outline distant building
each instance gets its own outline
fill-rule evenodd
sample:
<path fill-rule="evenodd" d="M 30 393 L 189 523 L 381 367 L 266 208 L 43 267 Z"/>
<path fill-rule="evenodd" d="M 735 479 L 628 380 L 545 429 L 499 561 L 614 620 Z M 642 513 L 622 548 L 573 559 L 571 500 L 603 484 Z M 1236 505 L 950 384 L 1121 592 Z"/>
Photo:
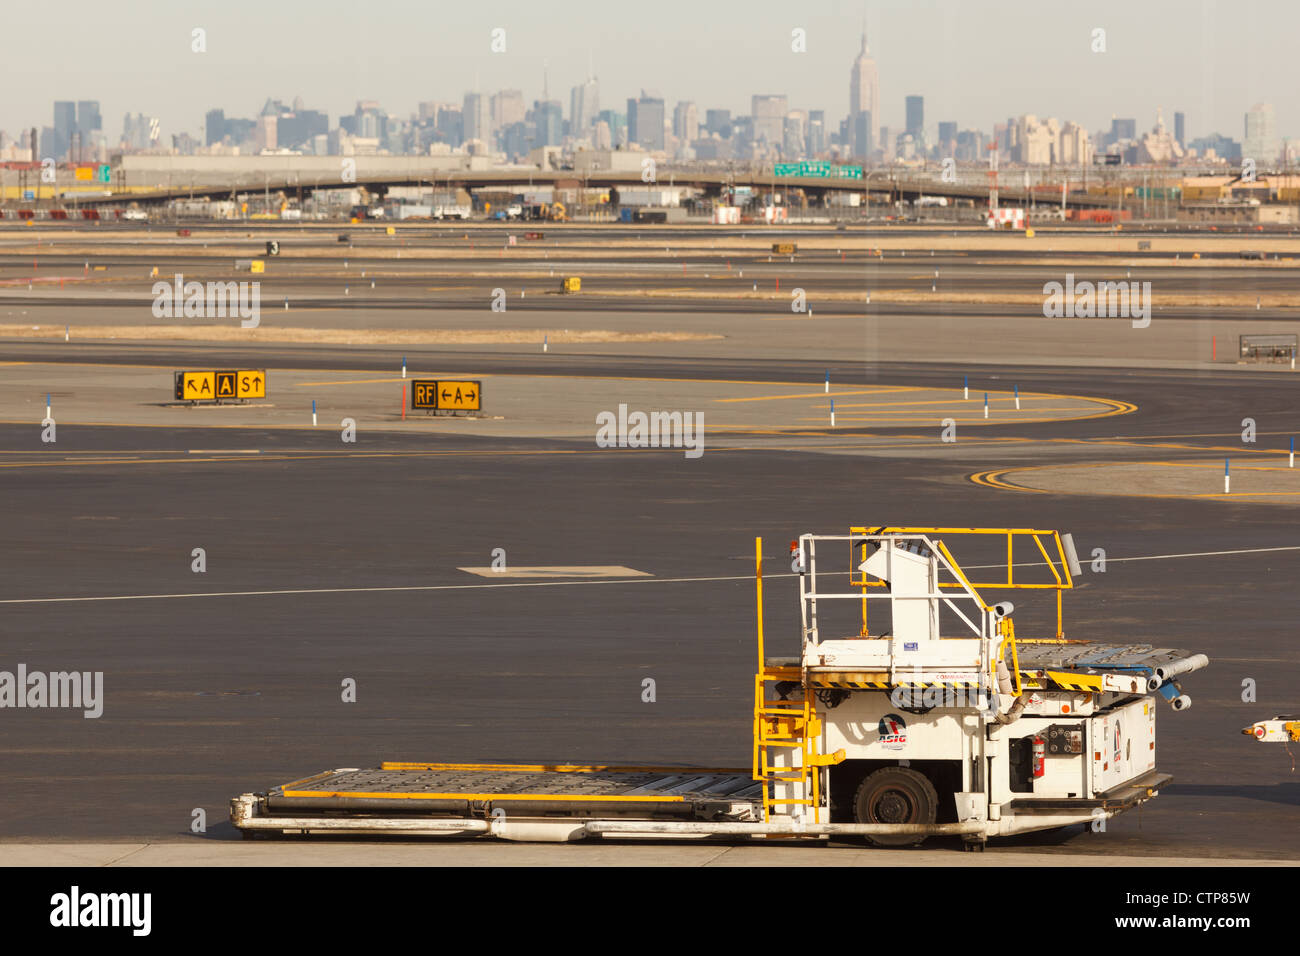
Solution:
<path fill-rule="evenodd" d="M 711 134 L 714 134 L 724 139 L 730 138 L 732 134 L 732 120 L 730 110 L 716 109 L 708 109 L 706 113 L 705 130 Z"/>
<path fill-rule="evenodd" d="M 659 151 L 665 149 L 665 106 L 663 98 L 648 94 L 644 89 L 638 99 L 628 99 L 627 108 L 628 142 L 637 144 L 646 150 Z"/>
<path fill-rule="evenodd" d="M 806 114 L 802 111 L 796 110 L 785 114 L 783 125 L 782 156 L 787 159 L 796 159 L 803 158 L 807 154 L 806 131 Z"/>
<path fill-rule="evenodd" d="M 523 122 L 527 111 L 522 91 L 517 89 L 500 90 L 490 98 L 490 120 L 493 130 L 501 130 L 514 123 Z"/>
<path fill-rule="evenodd" d="M 826 151 L 829 145 L 826 128 L 824 110 L 813 110 L 808 112 L 807 139 L 807 151 L 812 156 L 817 156 Z"/>
<path fill-rule="evenodd" d="M 582 137 L 595 122 L 599 111 L 599 90 L 596 78 L 590 75 L 583 83 L 571 89 L 571 108 L 570 112 L 571 130 L 575 137 Z"/>
<path fill-rule="evenodd" d="M 1144 134 L 1138 144 L 1137 160 L 1138 164 L 1175 164 L 1184 158 L 1184 149 L 1173 134 L 1164 127 L 1162 111 L 1158 108 L 1156 123 L 1152 130 Z"/>
<path fill-rule="evenodd" d="M 597 123 L 605 123 L 608 128 L 612 146 L 626 146 L 628 142 L 628 119 L 626 114 L 611 110 L 602 110 L 597 116 Z"/>
<path fill-rule="evenodd" d="M 492 138 L 490 106 L 488 98 L 477 92 L 464 94 L 462 115 L 463 123 L 463 141 L 477 140 L 490 146 Z"/>
<path fill-rule="evenodd" d="M 562 143 L 562 104 L 556 100 L 546 100 L 534 102 L 532 119 L 537 129 L 537 139 L 533 147 L 558 146 Z"/>
<path fill-rule="evenodd" d="M 77 129 L 76 104 L 71 101 L 56 101 L 53 106 L 53 120 L 52 135 L 43 136 L 42 141 L 47 144 L 48 155 L 59 159 L 67 154 Z"/>
<path fill-rule="evenodd" d="M 538 137 L 537 127 L 535 123 L 521 121 L 510 124 L 501 130 L 501 148 L 511 160 L 516 160 L 527 155 L 536 145 Z"/>
<path fill-rule="evenodd" d="M 383 142 L 388 138 L 389 117 L 377 101 L 364 101 L 358 101 L 353 116 L 353 135 L 360 139 L 373 139 Z"/>
<path fill-rule="evenodd" d="M 911 134 L 918 143 L 923 137 L 924 123 L 924 111 L 923 96 L 917 95 L 909 95 L 905 97 L 906 133 Z"/>
<path fill-rule="evenodd" d="M 258 117 L 255 129 L 255 144 L 260 149 L 276 149 L 278 144 L 277 131 L 278 118 L 274 115 L 268 116 L 264 115 Z"/>
<path fill-rule="evenodd" d="M 1242 159 L 1242 146 L 1228 137 L 1216 133 L 1194 140 L 1189 144 L 1189 148 L 1195 151 L 1197 155 L 1203 158 L 1217 159 L 1235 164 Z"/>
<path fill-rule="evenodd" d="M 752 99 L 753 135 L 755 142 L 765 142 L 771 146 L 780 146 L 784 139 L 784 118 L 788 111 L 786 95 L 754 95 Z"/>
<path fill-rule="evenodd" d="M 857 111 L 851 118 L 852 156 L 861 159 L 868 159 L 875 148 L 875 139 L 873 129 L 873 120 L 871 111 Z"/>
<path fill-rule="evenodd" d="M 150 145 L 151 130 L 152 126 L 150 119 L 140 112 L 133 115 L 128 113 L 124 115 L 121 143 L 124 148 L 131 150 L 146 150 Z M 212 112 L 221 115 L 220 127 L 224 137 L 227 124 L 221 110 L 216 110 L 209 113 L 209 122 L 216 122 L 211 117 Z M 219 138 L 213 142 L 219 143 L 223 140 Z M 210 141 L 207 145 L 213 145 Z"/>
<path fill-rule="evenodd" d="M 956 148 L 957 132 L 957 122 L 940 121 L 938 125 L 938 140 L 937 144 L 943 156 L 948 157 L 953 156 Z"/>
<path fill-rule="evenodd" d="M 90 135 L 102 131 L 102 124 L 99 101 L 77 101 L 77 129 L 89 143 Z"/>
<path fill-rule="evenodd" d="M 673 117 L 673 134 L 676 138 L 684 143 L 690 143 L 699 137 L 699 123 L 698 110 L 694 102 L 688 101 L 679 101 L 675 107 Z"/>
<path fill-rule="evenodd" d="M 1182 146 L 1186 146 L 1185 131 L 1185 114 L 1182 112 L 1175 112 L 1174 117 L 1174 139 Z"/>
<path fill-rule="evenodd" d="M 1112 117 L 1112 121 L 1108 146 L 1126 141 L 1136 140 L 1136 119 Z"/>
<path fill-rule="evenodd" d="M 1014 143 L 1011 149 L 1011 161 L 1031 165 L 1050 165 L 1058 161 L 1058 153 L 1061 128 L 1058 120 L 1051 118 L 1041 121 L 1033 114 L 1024 114 L 1016 119 L 1012 127 L 1015 132 Z"/>
<path fill-rule="evenodd" d="M 1241 149 L 1242 157 L 1254 159 L 1257 164 L 1272 164 L 1277 160 L 1280 150 L 1276 129 L 1276 119 L 1273 104 L 1260 103 L 1254 105 L 1244 116 L 1244 137 Z"/>
<path fill-rule="evenodd" d="M 228 118 L 226 122 L 227 133 L 233 146 L 249 142 L 253 140 L 255 121 L 250 119 Z"/>
<path fill-rule="evenodd" d="M 981 130 L 966 130 L 958 133 L 956 139 L 956 148 L 954 156 L 959 162 L 981 162 L 986 160 L 985 139 L 985 133 Z"/>
<path fill-rule="evenodd" d="M 460 146 L 464 140 L 463 125 L 463 110 L 452 107 L 443 107 L 438 110 L 435 126 L 440 141 L 454 148 Z"/>
<path fill-rule="evenodd" d="M 328 134 L 329 122 L 327 114 L 317 111 L 304 109 L 284 112 L 276 117 L 277 143 L 279 147 L 297 149 L 312 144 L 316 136 Z"/>
<path fill-rule="evenodd" d="M 1057 162 L 1069 165 L 1087 165 L 1092 162 L 1093 148 L 1088 131 L 1081 124 L 1067 121 L 1061 128 L 1059 134 L 1059 146 L 1056 157 Z"/>
<path fill-rule="evenodd" d="M 222 142 L 227 134 L 227 123 L 222 109 L 211 109 L 205 115 L 205 145 L 210 146 Z M 137 146 L 132 137 L 131 120 L 129 113 L 124 126 L 123 140 L 130 142 L 131 146 Z"/>
<path fill-rule="evenodd" d="M 877 67 L 869 52 L 865 30 L 861 39 L 861 50 L 853 65 L 851 72 L 850 99 L 850 122 L 856 124 L 858 115 L 864 112 L 869 114 L 868 122 L 876 124 L 870 128 L 870 135 L 866 137 L 867 141 L 874 144 L 878 136 L 878 128 L 881 116 L 879 83 Z M 858 150 L 858 137 L 854 134 L 855 155 L 864 156 L 868 154 Z"/>

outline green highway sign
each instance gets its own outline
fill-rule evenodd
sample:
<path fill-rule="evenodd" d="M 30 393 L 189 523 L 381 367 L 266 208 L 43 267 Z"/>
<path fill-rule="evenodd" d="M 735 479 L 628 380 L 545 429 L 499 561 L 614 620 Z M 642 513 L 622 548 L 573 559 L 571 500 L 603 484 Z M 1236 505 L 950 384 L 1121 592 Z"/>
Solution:
<path fill-rule="evenodd" d="M 795 176 L 800 175 L 800 163 L 776 163 L 774 166 L 774 175 L 778 177 Z"/>

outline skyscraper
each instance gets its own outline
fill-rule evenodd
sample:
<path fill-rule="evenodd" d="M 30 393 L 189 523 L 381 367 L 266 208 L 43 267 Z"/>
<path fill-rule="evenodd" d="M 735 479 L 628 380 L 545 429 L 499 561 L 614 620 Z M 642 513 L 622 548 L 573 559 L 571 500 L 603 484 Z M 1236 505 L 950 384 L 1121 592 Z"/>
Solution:
<path fill-rule="evenodd" d="M 1181 145 L 1186 145 L 1185 134 L 1185 115 L 1181 112 L 1175 112 L 1174 117 L 1174 139 Z"/>
<path fill-rule="evenodd" d="M 1273 104 L 1257 103 L 1244 115 L 1244 135 L 1241 157 L 1253 159 L 1259 164 L 1272 163 L 1278 158 L 1279 144 L 1276 132 L 1276 120 Z"/>
<path fill-rule="evenodd" d="M 870 54 L 864 28 L 861 50 L 853 65 L 851 73 L 850 104 L 850 119 L 856 126 L 858 113 L 870 112 L 870 139 L 873 144 L 878 139 L 878 129 L 881 117 L 878 73 L 876 65 Z"/>
<path fill-rule="evenodd" d="M 699 126 L 698 111 L 694 102 L 688 101 L 679 101 L 675 106 L 673 118 L 673 135 L 685 145 L 699 138 Z"/>
<path fill-rule="evenodd" d="M 919 142 L 922 136 L 924 125 L 924 116 L 923 97 L 919 95 L 910 95 L 905 97 L 906 132 Z"/>
<path fill-rule="evenodd" d="M 61 157 L 66 154 L 71 144 L 73 136 L 77 129 L 76 114 L 76 103 L 71 101 L 55 101 L 53 108 L 53 137 L 49 148 L 51 157 Z"/>
<path fill-rule="evenodd" d="M 765 139 L 770 146 L 779 146 L 784 142 L 784 119 L 788 111 L 786 95 L 752 95 L 753 136 L 755 143 Z"/>
<path fill-rule="evenodd" d="M 825 123 L 825 115 L 823 110 L 813 110 L 808 113 L 807 146 L 808 151 L 811 156 L 819 155 L 828 147 Z"/>
<path fill-rule="evenodd" d="M 629 142 L 628 131 L 628 116 L 611 110 L 602 110 L 597 115 L 596 119 L 597 123 L 604 123 L 609 131 L 611 143 L 613 145 L 625 145 Z M 635 101 L 628 100 L 630 105 Z"/>
<path fill-rule="evenodd" d="M 517 89 L 511 89 L 500 91 L 492 96 L 490 102 L 490 114 L 492 127 L 496 129 L 502 129 L 514 123 L 525 121 L 526 107 L 522 91 Z"/>
<path fill-rule="evenodd" d="M 562 106 L 559 100 L 534 101 L 533 117 L 537 130 L 537 138 L 533 146 L 556 146 L 562 143 Z"/>
<path fill-rule="evenodd" d="M 957 133 L 957 122 L 940 121 L 938 125 L 938 145 L 944 156 L 951 156 L 956 147 Z"/>
<path fill-rule="evenodd" d="M 571 89 L 571 112 L 570 117 L 571 131 L 575 137 L 582 137 L 594 123 L 599 112 L 599 94 L 597 81 L 594 76 L 589 76 L 583 83 Z"/>
<path fill-rule="evenodd" d="M 77 131 L 82 133 L 85 142 L 89 142 L 92 134 L 100 132 L 102 128 L 102 123 L 100 111 L 100 105 L 98 101 L 77 101 Z"/>
<path fill-rule="evenodd" d="M 638 99 L 627 99 L 628 110 L 627 121 L 629 143 L 637 143 L 647 150 L 663 150 L 665 146 L 664 128 L 665 114 L 665 104 L 663 99 L 649 94 L 644 89 Z"/>
<path fill-rule="evenodd" d="M 853 156 L 864 159 L 869 157 L 875 147 L 875 135 L 873 131 L 873 116 L 870 111 L 864 110 L 853 114 L 851 118 L 852 146 Z"/>
<path fill-rule="evenodd" d="M 210 146 L 221 142 L 227 134 L 227 125 L 223 109 L 210 109 L 205 115 L 205 145 Z M 132 146 L 136 146 L 133 135 L 135 130 L 128 113 L 127 122 L 124 126 L 124 138 L 130 142 Z"/>
<path fill-rule="evenodd" d="M 491 126 L 489 102 L 488 98 L 477 92 L 464 94 L 462 118 L 463 126 L 463 137 L 465 141 L 477 139 L 491 147 Z"/>
<path fill-rule="evenodd" d="M 795 110 L 787 113 L 783 120 L 783 127 L 782 156 L 787 159 L 803 158 L 807 151 L 807 119 L 804 111 Z"/>

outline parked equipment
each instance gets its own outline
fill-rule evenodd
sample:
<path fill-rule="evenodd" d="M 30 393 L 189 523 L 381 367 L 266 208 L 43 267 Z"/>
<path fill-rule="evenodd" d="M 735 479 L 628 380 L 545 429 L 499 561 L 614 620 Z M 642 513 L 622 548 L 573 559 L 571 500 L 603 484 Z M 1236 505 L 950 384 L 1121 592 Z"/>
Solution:
<path fill-rule="evenodd" d="M 1067 550 L 1054 530 L 855 526 L 847 535 L 803 535 L 791 544 L 791 567 L 798 575 L 802 629 L 796 656 L 767 657 L 763 625 L 762 543 L 756 539 L 757 670 L 755 681 L 751 768 L 388 763 L 376 770 L 336 769 L 232 800 L 231 822 L 244 833 L 488 835 L 510 840 L 553 842 L 587 839 L 780 838 L 806 841 L 857 835 L 884 846 L 914 845 L 933 835 L 960 835 L 968 848 L 981 849 L 989 838 L 1102 821 L 1151 799 L 1172 777 L 1156 770 L 1155 727 L 1157 694 L 1178 710 L 1190 705 L 1176 680 L 1209 664 L 1206 658 L 1121 637 L 1090 642 L 1065 637 L 1061 595 L 1072 587 Z M 1021 619 L 1043 632 L 1033 637 L 1016 635 L 1017 608 L 1002 595 L 1013 590 L 1027 598 L 1053 594 L 1054 605 L 1026 608 Z M 971 553 L 972 575 L 959 565 L 950 547 Z M 995 566 L 987 581 L 974 580 L 973 570 Z"/>

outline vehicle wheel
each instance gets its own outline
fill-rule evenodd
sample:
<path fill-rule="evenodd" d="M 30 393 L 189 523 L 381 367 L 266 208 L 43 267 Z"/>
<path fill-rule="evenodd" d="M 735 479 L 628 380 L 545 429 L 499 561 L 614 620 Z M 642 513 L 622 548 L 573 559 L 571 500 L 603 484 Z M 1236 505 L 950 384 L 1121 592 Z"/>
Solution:
<path fill-rule="evenodd" d="M 934 787 L 924 775 L 910 768 L 888 767 L 876 771 L 867 776 L 859 786 L 854 799 L 855 818 L 858 823 L 915 824 L 932 824 L 936 820 L 938 797 Z M 927 838 L 922 835 L 868 835 L 868 841 L 880 846 L 894 847 L 919 845 Z"/>

